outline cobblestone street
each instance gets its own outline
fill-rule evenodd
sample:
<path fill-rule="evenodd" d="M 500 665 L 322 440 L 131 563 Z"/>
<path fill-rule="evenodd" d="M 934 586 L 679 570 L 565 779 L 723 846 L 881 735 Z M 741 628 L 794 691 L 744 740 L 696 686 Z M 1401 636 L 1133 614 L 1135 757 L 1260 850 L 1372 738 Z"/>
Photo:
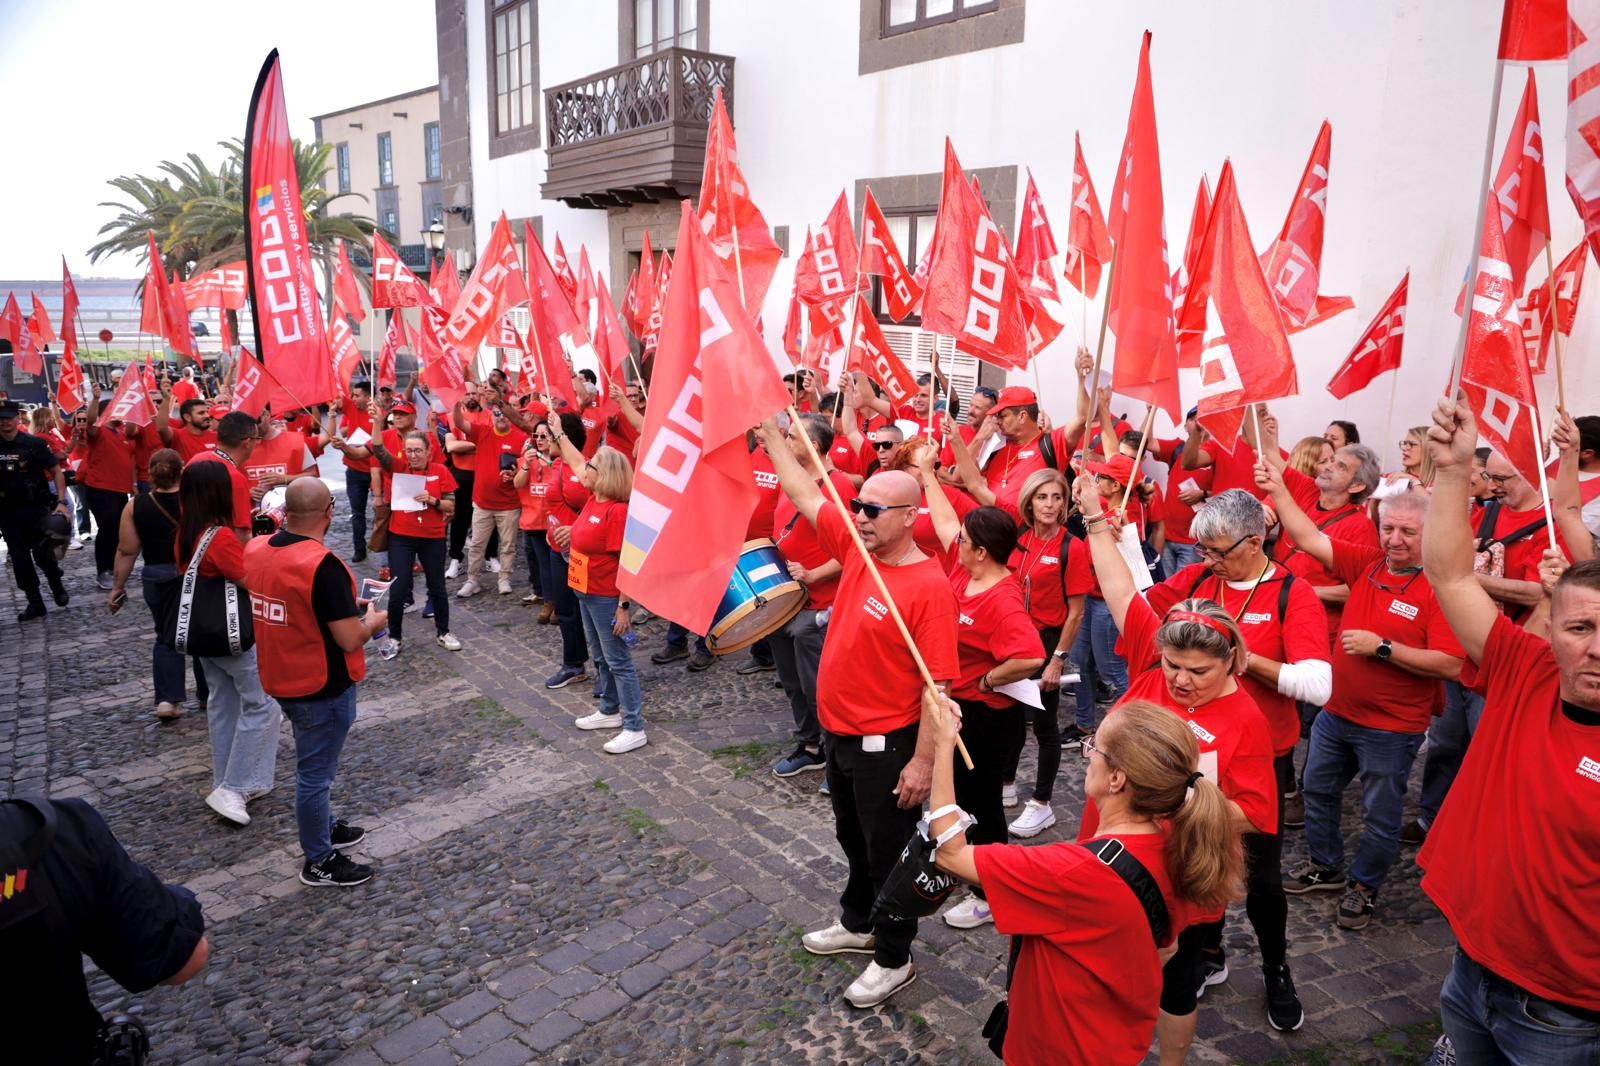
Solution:
<path fill-rule="evenodd" d="M 548 693 L 541 682 L 558 667 L 558 630 L 535 625 L 520 558 L 514 595 L 451 600 L 453 630 L 465 647 L 454 655 L 433 644 L 431 621 L 409 617 L 404 655 L 388 663 L 373 656 L 333 793 L 336 812 L 369 832 L 352 857 L 377 865 L 374 881 L 346 892 L 302 887 L 293 817 L 293 740 L 284 725 L 273 793 L 254 804 L 249 827 L 226 825 L 203 804 L 211 775 L 206 723 L 191 701 L 182 720 L 162 725 L 151 715 L 150 616 L 138 598 L 113 618 L 95 588 L 91 550 L 66 557 L 72 606 L 22 627 L 14 619 L 23 604 L 6 570 L 0 616 L 0 779 L 11 792 L 84 797 L 97 806 L 134 857 L 201 896 L 212 948 L 210 968 L 195 982 L 131 997 L 96 972 L 90 989 L 103 1012 L 138 1010 L 150 1026 L 156 1064 L 340 1063 L 350 1066 L 527 1063 L 993 1063 L 978 1032 L 1004 982 L 1005 941 L 991 927 L 965 932 L 924 921 L 916 946 L 917 981 L 880 1010 L 858 1011 L 842 999 L 864 956 L 812 957 L 800 947 L 800 932 L 833 919 L 845 869 L 816 773 L 779 781 L 767 766 L 789 747 L 789 709 L 770 672 L 738 677 L 739 652 L 698 675 L 648 661 L 666 625 L 644 626 L 638 648 L 650 745 L 613 757 L 571 723 L 594 707 L 588 683 Z M 1253 935 L 1240 907 L 1229 924 L 1231 981 L 1203 998 L 1194 1063 L 1399 1063 L 1423 1061 L 1436 1029 L 1437 990 L 1453 944 L 1447 926 L 1418 890 L 1414 854 L 1407 852 L 1366 931 L 1337 930 L 1330 895 L 1290 899 L 1291 966 L 1309 1017 L 1301 1032 L 1277 1035 L 1266 1025 Z M 1071 840 L 1082 801 L 1082 760 L 1069 752 L 1055 799 L 1059 823 L 1034 842 Z M 328 543 L 348 551 L 347 507 L 337 488 L 339 519 Z M 1289 833 L 1285 866 L 1304 856 L 1303 837 Z M 1347 799 L 1346 831 L 1360 828 L 1354 791 Z M 1032 779 L 1031 749 L 1020 782 Z"/>

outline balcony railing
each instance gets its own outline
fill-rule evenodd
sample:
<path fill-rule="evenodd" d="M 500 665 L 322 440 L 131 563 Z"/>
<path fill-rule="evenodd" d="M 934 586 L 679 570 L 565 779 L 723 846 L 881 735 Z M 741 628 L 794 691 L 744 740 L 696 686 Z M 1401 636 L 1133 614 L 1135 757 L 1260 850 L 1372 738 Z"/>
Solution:
<path fill-rule="evenodd" d="M 690 196 L 698 189 L 703 164 L 706 130 L 718 86 L 732 111 L 734 58 L 673 47 L 545 91 L 549 168 L 542 195 L 578 206 L 601 207 Z"/>

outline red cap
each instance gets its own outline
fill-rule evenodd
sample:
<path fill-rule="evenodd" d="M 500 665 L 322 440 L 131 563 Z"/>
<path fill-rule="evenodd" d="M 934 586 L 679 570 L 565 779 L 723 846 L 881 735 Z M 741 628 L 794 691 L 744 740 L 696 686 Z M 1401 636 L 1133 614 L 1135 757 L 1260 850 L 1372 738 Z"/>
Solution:
<path fill-rule="evenodd" d="M 1132 458 L 1118 453 L 1106 461 L 1090 461 L 1085 464 L 1085 469 L 1091 474 L 1109 477 L 1124 486 L 1128 485 L 1134 476 L 1134 466 Z"/>
<path fill-rule="evenodd" d="M 413 404 L 407 401 L 398 401 L 392 405 L 390 409 L 391 413 L 408 413 L 415 414 L 415 408 Z"/>
<path fill-rule="evenodd" d="M 231 408 L 226 405 L 218 404 L 214 404 L 209 407 L 209 413 L 213 419 L 220 419 L 229 413 Z"/>
<path fill-rule="evenodd" d="M 1007 408 L 1032 405 L 1037 406 L 1037 399 L 1033 390 L 1023 386 L 1007 386 L 1000 391 L 992 411 L 996 415 Z"/>

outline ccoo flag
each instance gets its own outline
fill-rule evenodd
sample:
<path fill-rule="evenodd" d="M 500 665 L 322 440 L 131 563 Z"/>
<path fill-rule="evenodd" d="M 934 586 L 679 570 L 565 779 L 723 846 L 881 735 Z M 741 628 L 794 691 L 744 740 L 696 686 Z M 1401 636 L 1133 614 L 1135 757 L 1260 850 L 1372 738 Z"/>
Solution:
<path fill-rule="evenodd" d="M 1409 271 L 1407 272 L 1327 385 L 1328 391 L 1336 398 L 1343 399 L 1369 385 L 1379 374 L 1400 368 L 1408 294 Z"/>

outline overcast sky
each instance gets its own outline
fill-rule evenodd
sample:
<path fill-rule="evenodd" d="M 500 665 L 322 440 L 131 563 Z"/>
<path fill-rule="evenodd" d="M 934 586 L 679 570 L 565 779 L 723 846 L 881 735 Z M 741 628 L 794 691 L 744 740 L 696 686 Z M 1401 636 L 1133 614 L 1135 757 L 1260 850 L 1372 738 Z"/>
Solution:
<path fill-rule="evenodd" d="M 313 134 L 311 116 L 433 85 L 438 80 L 433 0 L 281 0 L 263 5 L 171 0 L 141 3 L 118 0 L 0 0 L 5 46 L 0 68 L 0 128 L 5 146 L 0 171 L 0 202 L 8 206 L 0 237 L 0 279 L 58 278 L 62 254 L 76 275 L 136 277 L 143 273 L 138 261 L 127 257 L 103 258 L 92 265 L 86 253 L 115 212 L 96 205 L 122 196 L 105 181 L 121 174 L 155 174 L 157 163 L 195 152 L 214 166 L 224 158 L 217 142 L 244 135 L 250 93 L 267 52 L 279 48 L 293 134 L 309 141 Z"/>

